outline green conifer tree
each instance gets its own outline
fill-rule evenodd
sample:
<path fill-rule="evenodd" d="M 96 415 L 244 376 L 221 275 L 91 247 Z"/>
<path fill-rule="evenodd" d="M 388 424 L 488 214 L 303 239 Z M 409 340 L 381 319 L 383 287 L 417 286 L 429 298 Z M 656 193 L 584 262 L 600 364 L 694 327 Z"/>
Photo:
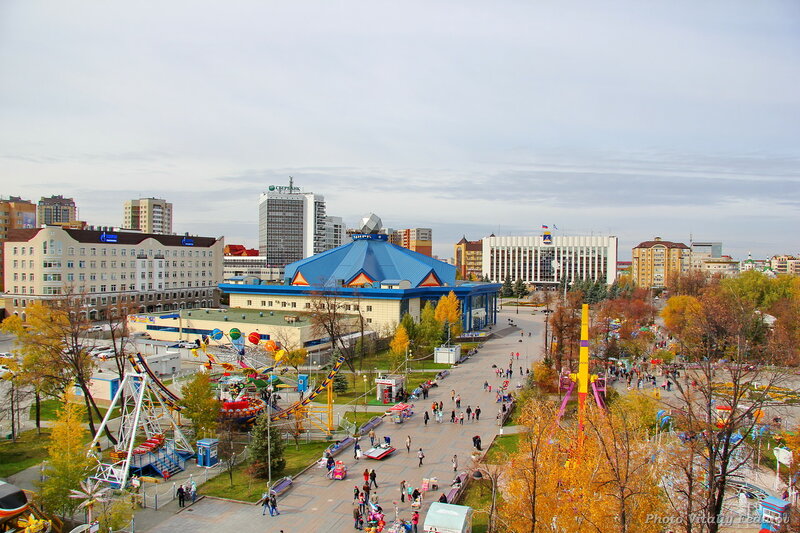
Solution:
<path fill-rule="evenodd" d="M 286 464 L 284 456 L 284 445 L 281 435 L 281 431 L 270 421 L 270 417 L 265 412 L 257 420 L 251 434 L 251 441 L 248 447 L 250 464 L 250 474 L 256 477 L 268 478 L 268 461 L 271 461 L 271 472 L 273 479 L 282 473 Z"/>

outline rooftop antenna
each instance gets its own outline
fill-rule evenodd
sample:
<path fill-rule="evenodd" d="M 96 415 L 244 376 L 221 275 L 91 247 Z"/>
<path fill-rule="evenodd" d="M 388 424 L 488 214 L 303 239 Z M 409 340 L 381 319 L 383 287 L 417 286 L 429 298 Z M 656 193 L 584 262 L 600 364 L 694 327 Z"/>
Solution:
<path fill-rule="evenodd" d="M 289 185 L 290 193 L 293 192 L 293 177 L 291 176 L 289 176 Z"/>

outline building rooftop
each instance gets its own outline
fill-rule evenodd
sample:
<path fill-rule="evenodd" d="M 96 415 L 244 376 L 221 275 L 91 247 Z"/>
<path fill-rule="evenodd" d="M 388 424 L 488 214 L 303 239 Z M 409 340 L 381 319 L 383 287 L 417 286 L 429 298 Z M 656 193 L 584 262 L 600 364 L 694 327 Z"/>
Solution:
<path fill-rule="evenodd" d="M 157 234 L 152 234 L 130 231 L 108 230 L 110 231 L 63 229 L 75 241 L 83 243 L 108 243 L 128 245 L 136 245 L 151 237 L 165 246 L 179 246 L 207 248 L 215 244 L 219 239 L 212 237 L 203 237 Z M 32 229 L 14 229 L 9 231 L 7 240 L 14 242 L 25 242 L 34 238 L 43 228 L 36 228 Z"/>
<path fill-rule="evenodd" d="M 317 286 L 367 286 L 387 280 L 408 280 L 411 287 L 438 286 L 451 286 L 455 284 L 455 267 L 420 253 L 389 243 L 385 234 L 363 234 L 354 236 L 352 242 L 288 265 L 285 271 L 285 281 L 294 285 Z"/>
<path fill-rule="evenodd" d="M 177 322 L 179 315 L 183 320 L 202 321 L 226 321 L 231 322 L 232 327 L 240 327 L 244 322 L 255 326 L 262 325 L 302 327 L 310 325 L 309 315 L 299 310 L 293 312 L 273 310 L 275 311 L 238 308 L 229 309 L 187 309 L 157 313 L 146 313 L 146 315 L 164 319 L 174 318 Z M 297 317 L 290 321 L 287 317 Z"/>
<path fill-rule="evenodd" d="M 633 248 L 651 248 L 655 246 L 660 245 L 672 249 L 689 249 L 689 247 L 683 243 L 679 243 L 668 241 L 663 240 L 656 238 L 657 239 L 642 242 Z"/>

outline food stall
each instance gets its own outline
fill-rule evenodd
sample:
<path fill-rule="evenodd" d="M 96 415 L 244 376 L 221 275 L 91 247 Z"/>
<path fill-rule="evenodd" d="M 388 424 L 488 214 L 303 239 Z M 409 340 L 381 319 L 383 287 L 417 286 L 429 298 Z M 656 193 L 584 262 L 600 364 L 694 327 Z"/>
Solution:
<path fill-rule="evenodd" d="M 376 397 L 377 401 L 387 404 L 394 402 L 398 392 L 402 390 L 404 386 L 404 380 L 403 376 L 395 375 L 387 375 L 375 379 L 376 391 Z"/>

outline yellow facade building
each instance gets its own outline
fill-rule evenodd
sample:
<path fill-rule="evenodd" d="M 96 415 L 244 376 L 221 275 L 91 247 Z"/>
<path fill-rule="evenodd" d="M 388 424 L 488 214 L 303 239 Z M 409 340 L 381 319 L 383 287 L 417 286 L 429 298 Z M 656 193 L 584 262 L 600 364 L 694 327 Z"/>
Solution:
<path fill-rule="evenodd" d="M 685 244 L 662 240 L 660 237 L 655 237 L 654 240 L 644 241 L 632 249 L 632 260 L 631 273 L 636 286 L 644 288 L 664 288 L 676 276 L 689 270 L 691 263 L 691 249 Z"/>

